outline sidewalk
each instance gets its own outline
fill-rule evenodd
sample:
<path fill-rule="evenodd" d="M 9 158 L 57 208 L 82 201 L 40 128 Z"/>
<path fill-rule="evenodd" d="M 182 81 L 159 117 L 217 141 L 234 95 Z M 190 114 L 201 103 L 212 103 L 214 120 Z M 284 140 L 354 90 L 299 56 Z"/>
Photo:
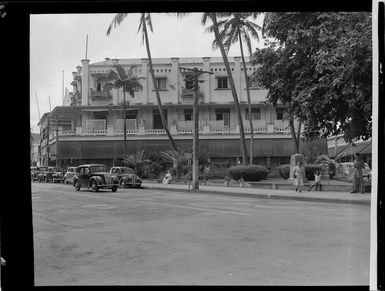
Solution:
<path fill-rule="evenodd" d="M 205 193 L 221 195 L 226 195 L 256 198 L 275 199 L 281 199 L 318 202 L 339 203 L 346 203 L 370 205 L 370 193 L 362 194 L 337 191 L 320 191 L 322 192 L 314 191 L 308 192 L 306 187 L 302 193 L 296 192 L 293 190 L 268 189 L 254 188 L 243 188 L 234 186 L 204 185 L 200 185 L 198 190 L 189 189 L 189 184 L 160 184 L 150 181 L 144 181 L 142 185 L 143 188 L 170 191 L 184 191 L 200 193 Z"/>

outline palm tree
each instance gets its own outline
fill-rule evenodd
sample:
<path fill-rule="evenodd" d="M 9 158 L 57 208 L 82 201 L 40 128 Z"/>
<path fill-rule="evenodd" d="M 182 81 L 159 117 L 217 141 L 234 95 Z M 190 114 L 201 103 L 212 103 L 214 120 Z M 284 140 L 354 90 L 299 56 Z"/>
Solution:
<path fill-rule="evenodd" d="M 136 154 L 131 155 L 124 158 L 124 163 L 133 168 L 138 176 L 140 177 L 144 177 L 148 170 L 151 163 L 151 160 L 146 158 L 145 151 L 146 150 L 140 150 L 136 152 Z"/>
<path fill-rule="evenodd" d="M 217 18 L 217 13 L 204 13 L 202 19 L 202 25 L 206 25 L 208 17 L 212 22 L 211 30 L 214 32 L 215 38 L 216 43 L 220 50 L 225 66 L 233 97 L 235 105 L 238 122 L 239 126 L 241 143 L 242 165 L 246 165 L 247 158 L 247 154 L 245 136 L 240 106 L 235 86 L 230 67 L 225 48 L 219 30 Z"/>
<path fill-rule="evenodd" d="M 161 155 L 165 158 L 173 163 L 173 167 L 176 171 L 177 179 L 180 179 L 182 174 L 183 166 L 185 166 L 187 163 L 191 154 L 188 152 L 184 150 L 180 150 L 176 151 L 174 150 L 170 150 L 172 151 L 165 151 L 161 152 Z"/>
<path fill-rule="evenodd" d="M 110 71 L 106 79 L 109 82 L 105 85 L 104 90 L 108 91 L 112 88 L 119 89 L 121 88 L 123 92 L 123 109 L 124 131 L 124 158 L 127 154 L 127 148 L 126 143 L 127 145 L 126 128 L 126 106 L 127 106 L 125 94 L 126 92 L 130 94 L 133 98 L 135 90 L 142 89 L 142 86 L 140 82 L 141 77 L 137 77 L 133 75 L 133 72 L 136 67 L 135 65 L 131 66 L 127 73 L 124 68 L 120 65 L 115 65 Z"/>
<path fill-rule="evenodd" d="M 223 14 L 232 18 L 226 19 L 218 23 L 219 29 L 223 28 L 220 32 L 220 36 L 223 41 L 224 47 L 228 53 L 232 44 L 239 42 L 241 53 L 242 62 L 246 85 L 246 89 L 247 95 L 249 116 L 250 132 L 251 132 L 250 139 L 250 165 L 254 164 L 253 163 L 253 127 L 251 111 L 251 103 L 249 85 L 249 79 L 247 74 L 246 65 L 243 49 L 243 40 L 244 40 L 250 56 L 252 55 L 251 39 L 250 35 L 259 41 L 258 31 L 261 31 L 262 28 L 248 19 L 250 16 L 255 20 L 259 13 L 253 13 L 249 12 L 245 13 L 233 13 Z M 218 43 L 215 39 L 212 47 L 218 47 Z M 207 30 L 212 31 L 214 27 L 210 26 Z"/>
<path fill-rule="evenodd" d="M 151 56 L 150 47 L 147 29 L 147 24 L 152 32 L 153 30 L 151 18 L 151 13 L 141 13 L 141 16 L 138 31 L 142 31 L 142 43 L 144 42 L 146 46 L 146 49 L 149 63 L 149 67 L 152 80 L 156 96 L 159 111 L 163 127 L 169 139 L 172 146 L 173 150 L 177 151 L 178 150 L 174 140 L 168 128 L 166 119 L 165 118 L 158 88 L 154 73 Z M 128 13 L 120 13 L 115 15 L 110 25 L 107 30 L 107 36 L 110 34 L 113 27 L 115 28 L 116 26 L 121 24 L 125 17 L 129 15 Z"/>
<path fill-rule="evenodd" d="M 221 53 L 225 66 L 233 97 L 236 109 L 237 117 L 239 125 L 240 134 L 241 146 L 242 161 L 243 165 L 246 165 L 247 158 L 247 154 L 245 137 L 244 130 L 241 113 L 239 101 L 237 95 L 235 86 L 227 56 L 223 43 L 219 30 L 218 25 L 217 16 L 222 17 L 228 15 L 228 13 L 209 13 L 207 12 L 202 15 L 201 25 L 205 26 L 208 19 L 210 19 L 213 23 L 211 27 L 210 32 L 214 32 L 216 44 L 220 49 Z M 175 15 L 180 18 L 189 14 L 187 13 L 170 13 L 170 15 Z"/>

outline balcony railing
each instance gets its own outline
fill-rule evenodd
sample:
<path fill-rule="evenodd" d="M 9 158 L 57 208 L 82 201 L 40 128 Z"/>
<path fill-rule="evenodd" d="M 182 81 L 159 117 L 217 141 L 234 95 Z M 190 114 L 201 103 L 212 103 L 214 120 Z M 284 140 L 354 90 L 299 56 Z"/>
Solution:
<path fill-rule="evenodd" d="M 109 93 L 110 92 L 104 91 L 98 91 L 91 89 L 90 88 L 91 92 L 91 98 L 94 100 L 107 100 L 111 98 L 112 98 Z"/>
<path fill-rule="evenodd" d="M 76 130 L 65 130 L 59 131 L 59 136 L 110 136 L 123 135 L 124 131 L 123 128 L 118 128 L 108 124 L 107 128 L 97 128 L 77 127 Z M 221 127 L 214 127 L 218 123 L 211 121 L 209 123 L 202 126 L 200 126 L 199 133 L 203 135 L 218 135 L 239 134 L 239 129 L 233 127 L 229 128 Z M 130 136 L 149 135 L 165 135 L 166 133 L 164 129 L 146 129 L 143 127 L 139 127 L 138 129 L 134 129 L 126 128 L 126 134 Z M 254 129 L 254 133 L 259 134 L 263 134 L 267 133 L 274 134 L 289 134 L 290 132 L 288 128 L 282 128 L 272 127 L 269 129 L 266 127 L 257 127 L 252 129 Z M 189 128 L 185 127 L 181 128 L 177 126 L 170 126 L 170 131 L 172 135 L 193 135 L 193 130 L 192 126 Z M 245 133 L 247 134 L 251 133 L 249 128 L 245 128 Z M 56 132 L 52 137 L 52 138 L 56 138 Z M 105 121 L 103 120 L 97 120 L 100 121 Z"/>
<path fill-rule="evenodd" d="M 107 135 L 107 130 L 105 129 L 93 129 L 89 130 L 85 130 L 81 132 L 83 133 L 81 134 L 94 136 L 99 135 Z"/>
<path fill-rule="evenodd" d="M 129 135 L 137 135 L 138 131 L 137 129 L 126 129 L 126 134 Z M 124 133 L 124 129 L 120 129 L 120 128 L 118 129 L 114 129 L 114 131 L 113 131 L 115 135 L 123 135 Z"/>
<path fill-rule="evenodd" d="M 182 97 L 188 97 L 190 98 L 194 96 L 194 90 L 192 89 L 183 89 L 182 92 Z"/>

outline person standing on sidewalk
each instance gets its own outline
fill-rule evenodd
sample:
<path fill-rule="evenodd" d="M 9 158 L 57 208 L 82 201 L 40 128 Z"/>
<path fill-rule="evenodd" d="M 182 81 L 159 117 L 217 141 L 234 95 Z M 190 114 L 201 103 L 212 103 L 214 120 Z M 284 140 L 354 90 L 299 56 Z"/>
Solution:
<path fill-rule="evenodd" d="M 305 174 L 305 170 L 303 166 L 302 162 L 298 162 L 296 167 L 294 169 L 294 174 L 293 172 L 294 180 L 294 184 L 296 193 L 297 191 L 298 190 L 301 194 L 302 192 L 302 188 L 304 185 Z"/>
<path fill-rule="evenodd" d="M 357 193 L 359 190 L 363 195 L 364 193 L 364 188 L 363 181 L 362 168 L 363 170 L 365 166 L 360 156 L 357 152 L 355 155 L 355 160 L 353 166 L 354 167 L 352 183 L 353 189 L 350 193 Z"/>

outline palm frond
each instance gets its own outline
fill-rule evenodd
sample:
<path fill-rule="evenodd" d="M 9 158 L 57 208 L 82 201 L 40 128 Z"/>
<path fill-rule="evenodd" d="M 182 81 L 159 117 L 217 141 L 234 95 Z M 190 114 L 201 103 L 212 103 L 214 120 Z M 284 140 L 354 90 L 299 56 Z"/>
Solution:
<path fill-rule="evenodd" d="M 124 66 L 118 65 L 114 65 L 114 69 L 115 69 L 118 75 L 120 80 L 122 80 L 122 81 L 127 79 L 127 77 L 128 77 L 126 72 L 124 68 L 122 67 Z"/>
<path fill-rule="evenodd" d="M 246 45 L 249 55 L 250 57 L 252 54 L 251 39 L 249 33 L 250 32 L 245 29 L 243 31 L 243 37 L 245 41 Z"/>
<path fill-rule="evenodd" d="M 210 14 L 212 13 L 206 12 L 205 11 L 202 15 L 201 23 L 203 27 L 204 26 L 205 26 L 208 19 L 212 19 L 211 18 Z"/>
<path fill-rule="evenodd" d="M 127 15 L 127 13 L 119 13 L 114 16 L 112 21 L 107 30 L 106 34 L 109 36 L 112 30 L 112 28 L 116 28 L 117 25 L 120 25 Z"/>
<path fill-rule="evenodd" d="M 262 31 L 262 28 L 258 24 L 248 21 L 246 22 L 245 23 L 245 27 L 254 39 L 255 38 L 259 43 L 260 39 L 259 36 L 258 31 Z"/>

